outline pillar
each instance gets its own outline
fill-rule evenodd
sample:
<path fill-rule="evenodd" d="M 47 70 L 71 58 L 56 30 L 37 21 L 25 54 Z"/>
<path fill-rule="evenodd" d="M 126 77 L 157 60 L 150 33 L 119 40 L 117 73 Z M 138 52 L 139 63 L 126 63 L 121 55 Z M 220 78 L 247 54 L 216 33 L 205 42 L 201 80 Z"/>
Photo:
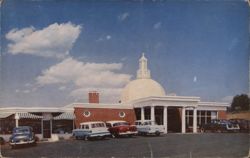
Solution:
<path fill-rule="evenodd" d="M 167 108 L 168 107 L 164 106 L 163 117 L 163 122 L 165 129 L 164 133 L 167 133 L 168 129 L 167 124 L 168 126 L 168 122 L 167 117 L 168 119 L 167 112 Z"/>
<path fill-rule="evenodd" d="M 151 120 L 153 123 L 154 125 L 155 123 L 155 107 L 153 106 L 151 106 L 151 113 L 150 117 L 151 115 Z"/>
<path fill-rule="evenodd" d="M 41 133 L 43 139 L 43 117 L 41 120 Z"/>
<path fill-rule="evenodd" d="M 193 111 L 193 133 L 197 133 L 197 108 L 194 108 Z"/>
<path fill-rule="evenodd" d="M 141 107 L 141 121 L 144 121 L 145 120 L 144 107 Z"/>
<path fill-rule="evenodd" d="M 15 113 L 15 126 L 18 127 L 19 125 L 19 117 L 18 113 Z"/>
<path fill-rule="evenodd" d="M 182 107 L 182 131 L 180 132 L 185 133 L 186 133 L 186 120 L 185 111 L 185 107 Z"/>
<path fill-rule="evenodd" d="M 53 130 L 53 123 L 51 118 L 50 121 L 50 133 L 51 137 L 53 136 L 51 134 L 53 133 L 52 128 Z"/>

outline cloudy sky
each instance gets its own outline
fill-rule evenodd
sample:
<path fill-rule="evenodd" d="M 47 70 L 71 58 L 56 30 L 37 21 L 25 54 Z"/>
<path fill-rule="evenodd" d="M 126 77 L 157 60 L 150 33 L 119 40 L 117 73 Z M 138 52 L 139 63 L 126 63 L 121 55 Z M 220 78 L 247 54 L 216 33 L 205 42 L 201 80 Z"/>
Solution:
<path fill-rule="evenodd" d="M 165 88 L 166 92 L 186 96 L 200 96 L 202 101 L 229 101 L 235 94 L 248 93 L 248 36 L 249 7 L 244 0 L 218 1 L 166 1 L 162 0 L 146 1 L 107 1 L 49 0 L 8 0 L 1 5 L 1 28 L 0 89 L 0 106 L 4 107 L 13 106 L 63 106 L 75 102 L 87 102 L 87 91 L 98 90 L 101 94 L 101 102 L 118 103 L 122 88 L 130 81 L 134 79 L 138 65 L 138 61 L 143 51 L 149 60 L 149 69 L 151 70 L 152 78 L 159 82 Z"/>

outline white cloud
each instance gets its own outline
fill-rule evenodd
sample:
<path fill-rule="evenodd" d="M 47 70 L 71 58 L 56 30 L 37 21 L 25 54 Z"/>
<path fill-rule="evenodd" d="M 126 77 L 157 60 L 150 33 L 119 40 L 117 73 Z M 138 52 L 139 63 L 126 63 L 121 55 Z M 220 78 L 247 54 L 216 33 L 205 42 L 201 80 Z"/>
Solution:
<path fill-rule="evenodd" d="M 107 40 L 110 40 L 111 38 L 110 34 L 109 36 L 108 34 L 106 37 Z"/>
<path fill-rule="evenodd" d="M 8 52 L 15 55 L 16 54 L 27 54 L 45 57 L 62 58 L 68 55 L 70 50 L 78 37 L 81 31 L 81 26 L 79 25 L 75 25 L 69 22 L 68 23 L 64 23 L 60 24 L 56 23 L 50 25 L 40 30 L 37 30 L 33 27 L 29 27 L 21 29 L 13 29 L 6 34 L 6 39 L 10 40 L 12 42 L 8 44 Z"/>
<path fill-rule="evenodd" d="M 118 72 L 122 67 L 122 63 L 87 63 L 81 62 L 72 58 L 68 58 L 57 64 L 42 72 L 42 75 L 37 77 L 36 81 L 38 85 L 42 86 L 46 85 L 57 84 L 61 86 L 64 86 L 68 84 L 72 84 L 76 87 L 69 95 L 76 98 L 86 96 L 88 91 L 93 90 L 100 90 L 100 93 L 104 96 L 108 96 L 112 98 L 120 95 L 120 90 L 124 85 L 130 81 L 131 75 L 119 73 Z"/>
<path fill-rule="evenodd" d="M 62 87 L 57 88 L 62 91 L 66 89 L 66 87 L 64 86 L 60 86 Z"/>
<path fill-rule="evenodd" d="M 121 94 L 122 88 L 95 88 L 94 90 L 99 92 L 100 100 L 100 102 L 109 102 L 114 103 L 114 102 L 118 103 L 119 99 Z M 93 90 L 93 88 L 81 88 L 73 90 L 70 94 L 71 97 L 75 98 L 75 100 L 87 100 L 88 98 L 87 93 L 88 95 L 88 92 Z"/>
<path fill-rule="evenodd" d="M 161 27 L 162 23 L 160 22 L 159 22 L 153 25 L 154 30 L 155 29 L 159 29 Z"/>
<path fill-rule="evenodd" d="M 33 85 L 29 83 L 27 83 L 26 82 L 25 87 L 31 87 Z"/>
<path fill-rule="evenodd" d="M 194 75 L 193 82 L 197 82 L 197 77 L 195 76 Z"/>
<path fill-rule="evenodd" d="M 122 21 L 126 20 L 129 16 L 130 14 L 127 12 L 120 14 L 118 17 L 119 20 Z"/>
<path fill-rule="evenodd" d="M 23 90 L 22 92 L 28 94 L 26 93 L 30 93 L 30 90 Z"/>

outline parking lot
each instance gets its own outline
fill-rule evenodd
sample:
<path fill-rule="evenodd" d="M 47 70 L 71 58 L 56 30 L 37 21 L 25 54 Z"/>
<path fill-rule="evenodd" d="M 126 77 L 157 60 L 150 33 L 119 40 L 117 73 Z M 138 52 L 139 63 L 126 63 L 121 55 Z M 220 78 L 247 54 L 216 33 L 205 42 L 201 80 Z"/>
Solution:
<path fill-rule="evenodd" d="M 142 137 L 139 136 L 130 138 L 122 138 L 99 140 L 86 141 L 82 140 L 61 140 L 57 142 L 38 142 L 37 146 L 21 147 L 13 150 L 6 144 L 1 147 L 2 156 L 7 157 L 172 157 L 181 157 L 214 158 L 222 157 L 225 158 L 238 158 L 246 157 L 249 153 L 249 134 L 235 133 L 205 133 L 201 134 L 168 134 L 163 136 L 157 137 L 152 136 Z"/>

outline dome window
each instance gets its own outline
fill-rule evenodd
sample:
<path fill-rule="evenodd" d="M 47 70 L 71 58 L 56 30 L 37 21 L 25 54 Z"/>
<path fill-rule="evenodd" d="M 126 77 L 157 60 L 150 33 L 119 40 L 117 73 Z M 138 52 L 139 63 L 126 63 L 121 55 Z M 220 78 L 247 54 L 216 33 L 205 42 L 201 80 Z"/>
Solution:
<path fill-rule="evenodd" d="M 124 118 L 126 116 L 125 112 L 119 112 L 119 117 Z"/>
<path fill-rule="evenodd" d="M 91 115 L 90 111 L 84 111 L 83 114 L 85 117 L 89 117 Z"/>

